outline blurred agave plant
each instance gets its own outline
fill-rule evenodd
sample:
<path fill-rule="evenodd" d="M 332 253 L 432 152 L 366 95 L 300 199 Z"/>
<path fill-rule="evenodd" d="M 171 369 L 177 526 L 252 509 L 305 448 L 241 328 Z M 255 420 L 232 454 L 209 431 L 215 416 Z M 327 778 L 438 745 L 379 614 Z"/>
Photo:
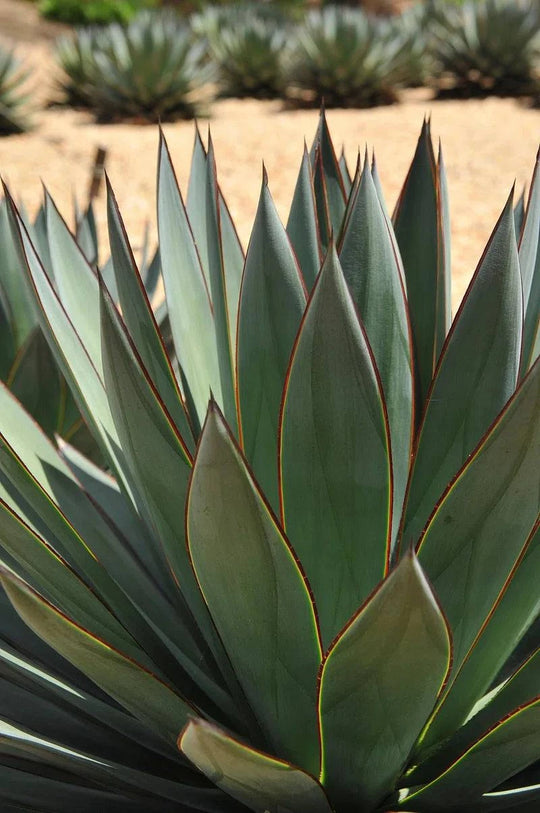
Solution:
<path fill-rule="evenodd" d="M 290 28 L 285 18 L 275 10 L 271 16 L 266 9 L 256 4 L 238 4 L 223 8 L 209 7 L 193 17 L 192 24 L 194 31 L 205 37 L 211 54 L 218 67 L 220 90 L 223 96 L 266 98 L 278 98 L 284 95 L 286 85 L 285 54 Z"/>
<path fill-rule="evenodd" d="M 336 158 L 323 115 L 311 154 L 304 153 L 286 230 L 277 217 L 265 175 L 253 231 L 245 259 L 216 179 L 213 149 L 196 138 L 190 182 L 184 204 L 164 140 L 159 153 L 158 218 L 163 276 L 179 376 L 169 363 L 111 191 L 108 206 L 113 267 L 122 313 L 116 309 L 102 278 L 80 259 L 75 286 L 70 261 L 58 263 L 56 292 L 29 233 L 11 200 L 10 219 L 46 337 L 111 468 L 107 475 L 66 444 L 57 452 L 6 389 L 1 387 L 0 509 L 1 579 L 6 592 L 0 612 L 0 798 L 4 810 L 66 811 L 283 811 L 289 813 L 533 811 L 539 802 L 540 721 L 538 627 L 540 559 L 538 513 L 540 433 L 539 288 L 540 177 L 537 163 L 517 244 L 511 198 L 507 202 L 452 325 L 450 319 L 449 227 L 444 164 L 434 156 L 426 123 L 391 223 L 382 199 L 376 166 L 366 161 L 351 180 Z"/>
<path fill-rule="evenodd" d="M 122 119 L 140 119 L 156 122 L 205 115 L 212 95 L 210 84 L 214 77 L 215 71 L 205 58 L 205 47 L 200 43 L 194 42 L 189 28 L 176 13 L 164 11 L 143 11 L 125 27 L 115 24 L 100 28 L 81 29 L 74 37 L 61 39 L 58 46 L 58 61 L 66 76 L 61 81 L 61 89 L 67 103 L 91 108 L 100 122 Z"/>
<path fill-rule="evenodd" d="M 26 82 L 29 76 L 29 71 L 23 68 L 12 52 L 0 46 L 0 136 L 10 134 L 21 133 L 29 128 L 29 121 L 25 109 L 29 97 L 22 91 L 22 87 Z"/>
<path fill-rule="evenodd" d="M 442 75 L 440 91 L 470 95 L 492 93 L 504 95 L 527 95 L 538 91 L 540 79 L 540 6 L 536 0 L 479 0 L 458 6 L 433 0 L 427 11 L 430 22 L 433 55 Z M 442 82 L 446 78 L 449 84 Z"/>
<path fill-rule="evenodd" d="M 317 105 L 323 100 L 327 107 L 367 107 L 396 101 L 399 87 L 414 80 L 420 37 L 412 38 L 408 23 L 399 26 L 386 20 L 368 16 L 359 9 L 330 6 L 321 10 L 309 12 L 303 25 L 298 26 L 290 76 L 291 88 L 306 102 L 310 100 Z"/>

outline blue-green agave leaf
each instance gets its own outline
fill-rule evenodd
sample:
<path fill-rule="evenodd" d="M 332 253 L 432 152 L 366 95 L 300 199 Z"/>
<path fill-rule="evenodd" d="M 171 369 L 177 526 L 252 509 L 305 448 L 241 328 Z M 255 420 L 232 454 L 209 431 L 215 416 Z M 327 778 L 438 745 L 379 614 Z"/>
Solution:
<path fill-rule="evenodd" d="M 209 293 L 181 195 L 179 190 L 166 143 L 162 136 L 160 143 L 158 179 L 158 222 L 161 262 L 169 316 L 176 356 L 187 382 L 200 424 L 204 418 L 210 391 L 221 402 L 221 387 L 214 320 Z"/>
<path fill-rule="evenodd" d="M 266 739 L 273 750 L 311 772 L 318 772 L 320 759 L 316 708 L 317 676 L 321 655 L 315 612 L 307 585 L 281 529 L 259 490 L 215 405 L 211 403 L 197 453 L 187 503 L 188 546 L 197 580 L 238 679 Z"/>
<path fill-rule="evenodd" d="M 317 210 L 327 209 L 330 233 L 337 235 L 341 226 L 346 206 L 346 197 L 342 174 L 329 131 L 324 106 L 320 113 L 318 127 L 310 153 L 314 173 L 320 173 L 319 183 L 315 183 L 315 192 L 317 200 Z M 323 238 L 323 244 L 326 248 L 326 242 Z M 317 169 L 318 157 L 320 162 Z"/>
<path fill-rule="evenodd" d="M 312 169 L 306 146 L 304 144 L 304 152 L 289 214 L 287 225 L 287 233 L 298 262 L 307 290 L 311 291 L 319 272 L 322 259 Z"/>
<path fill-rule="evenodd" d="M 200 720 L 194 720 L 189 723 L 179 739 L 179 746 L 189 759 L 216 785 L 255 813 L 267 813 L 272 810 L 284 813 L 332 813 L 324 791 L 315 778 L 297 767 L 256 750 L 234 739 L 225 732 Z"/>
<path fill-rule="evenodd" d="M 419 559 L 433 586 L 452 629 L 454 647 L 451 679 L 447 692 L 452 690 L 452 682 L 509 584 L 516 566 L 527 549 L 538 517 L 538 496 L 540 485 L 538 462 L 540 455 L 540 363 L 534 367 L 448 489 L 437 507 L 419 544 Z M 425 744 L 430 745 L 446 737 L 464 719 L 438 721 L 436 716 L 427 732 Z"/>
<path fill-rule="evenodd" d="M 212 300 L 223 410 L 228 422 L 234 433 L 238 436 L 238 423 L 236 409 L 235 378 L 235 348 L 238 304 L 242 269 L 242 264 L 226 268 L 222 237 L 220 199 L 213 146 L 210 139 L 206 165 L 206 219 L 210 290 Z"/>
<path fill-rule="evenodd" d="M 107 178 L 107 204 L 109 235 L 111 254 L 118 293 L 124 321 L 145 366 L 163 402 L 182 436 L 183 440 L 190 452 L 194 451 L 193 434 L 174 373 L 156 323 L 154 315 L 135 262 L 115 197 Z"/>
<path fill-rule="evenodd" d="M 0 570 L 0 579 L 5 590 L 20 616 L 31 628 L 64 657 L 75 665 L 137 718 L 146 724 L 167 741 L 174 742 L 194 709 L 145 666 L 74 622 L 22 581 L 6 571 Z"/>
<path fill-rule="evenodd" d="M 356 313 L 335 249 L 332 244 L 308 304 L 293 353 L 283 396 L 280 436 L 280 471 L 284 527 L 312 586 L 320 620 L 324 647 L 330 642 L 384 575 L 388 564 L 392 506 L 390 444 L 385 407 L 370 347 Z"/>
<path fill-rule="evenodd" d="M 413 435 L 413 395 L 412 344 L 405 297 L 399 267 L 391 237 L 372 178 L 368 162 L 366 160 L 350 213 L 343 232 L 340 254 L 340 262 L 354 302 L 366 331 L 380 377 L 387 410 L 391 441 L 393 480 L 393 515 L 392 544 L 394 544 L 398 530 L 408 477 Z"/>
<path fill-rule="evenodd" d="M 415 557 L 409 554 L 379 587 L 332 645 L 322 666 L 320 685 L 320 712 L 323 758 L 321 780 L 336 810 L 358 809 L 373 810 L 391 792 L 407 761 L 414 744 L 435 704 L 450 665 L 451 648 L 448 628 L 428 583 Z"/>
<path fill-rule="evenodd" d="M 455 676 L 452 686 L 438 710 L 436 719 L 427 735 L 427 742 L 451 733 L 468 717 L 476 703 L 481 701 L 507 660 L 511 656 L 517 641 L 521 640 L 540 613 L 540 597 L 537 588 L 540 577 L 540 527 L 536 527 L 526 544 L 525 552 L 511 576 L 505 589 Z"/>
<path fill-rule="evenodd" d="M 483 794 L 487 793 L 540 758 L 540 698 L 536 697 L 516 710 L 487 732 L 443 773 L 429 784 L 412 793 L 402 804 L 404 810 L 414 810 L 420 813 L 435 813 L 460 810 L 481 801 Z"/>
<path fill-rule="evenodd" d="M 279 511 L 278 484 L 278 432 L 280 407 L 283 387 L 292 349 L 305 307 L 306 296 L 296 261 L 286 233 L 280 221 L 271 196 L 265 173 L 257 213 L 248 249 L 241 291 L 238 325 L 237 370 L 238 401 L 243 450 L 264 493 L 275 511 Z"/>
<path fill-rule="evenodd" d="M 450 269 L 445 267 L 446 254 L 440 251 L 441 239 L 448 240 L 449 236 L 444 234 L 446 222 L 441 201 L 440 179 L 432 145 L 429 122 L 425 121 L 419 139 L 417 149 L 393 216 L 393 224 L 405 271 L 409 309 L 415 350 L 416 400 L 416 416 L 419 421 L 432 378 L 434 370 L 450 324 L 450 304 L 448 297 Z"/>
<path fill-rule="evenodd" d="M 443 350 L 427 400 L 418 438 L 409 487 L 402 534 L 404 544 L 416 543 L 440 495 L 465 462 L 513 393 L 518 379 L 521 346 L 522 314 L 522 293 L 511 200 L 510 196 L 496 226 L 454 321 Z"/>

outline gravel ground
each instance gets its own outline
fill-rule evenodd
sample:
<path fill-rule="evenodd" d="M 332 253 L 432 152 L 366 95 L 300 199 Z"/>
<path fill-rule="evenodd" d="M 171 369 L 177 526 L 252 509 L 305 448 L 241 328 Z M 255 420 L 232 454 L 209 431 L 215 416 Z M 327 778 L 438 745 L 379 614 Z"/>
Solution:
<path fill-rule="evenodd" d="M 456 101 L 434 101 L 428 89 L 404 92 L 403 104 L 363 111 L 329 110 L 328 119 L 337 149 L 343 145 L 350 164 L 354 165 L 358 148 L 374 147 L 387 202 L 393 207 L 409 165 L 424 116 L 430 114 L 434 139 L 441 139 L 447 168 L 452 218 L 454 307 L 458 304 L 514 181 L 519 192 L 530 179 L 540 137 L 540 113 L 512 99 Z M 36 110 L 33 132 L 0 140 L 0 170 L 15 196 L 34 212 L 41 198 L 41 180 L 45 183 L 63 212 L 70 213 L 73 194 L 85 199 L 93 156 L 98 144 L 107 148 L 107 168 L 134 245 L 139 245 L 147 221 L 155 238 L 155 177 L 158 137 L 157 127 L 134 125 L 95 125 L 87 113 L 58 108 Z M 263 159 L 268 170 L 271 190 L 282 218 L 286 219 L 305 138 L 311 142 L 317 123 L 317 111 L 284 111 L 278 102 L 226 100 L 215 104 L 210 122 L 216 154 L 219 179 L 244 244 L 248 241 L 259 192 Z M 53 39 L 61 28 L 39 22 L 34 7 L 23 0 L 0 0 L 0 36 L 36 68 L 33 82 L 37 98 L 44 100 L 54 96 L 55 71 L 51 53 Z M 164 126 L 181 186 L 186 188 L 194 131 L 193 123 L 180 122 Z M 102 196 L 98 201 L 98 224 L 103 233 L 106 221 Z"/>

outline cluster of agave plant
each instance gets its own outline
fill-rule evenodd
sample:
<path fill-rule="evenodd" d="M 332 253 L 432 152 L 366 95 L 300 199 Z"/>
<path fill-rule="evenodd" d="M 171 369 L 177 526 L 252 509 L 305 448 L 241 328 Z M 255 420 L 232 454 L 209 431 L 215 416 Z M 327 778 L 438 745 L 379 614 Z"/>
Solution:
<path fill-rule="evenodd" d="M 168 354 L 110 187 L 108 191 L 108 219 L 114 289 L 86 257 L 50 200 L 45 200 L 46 248 L 27 225 L 6 190 L 7 213 L 19 261 L 43 334 L 105 461 L 100 468 L 65 441 L 52 442 L 4 385 L 0 385 L 0 692 L 0 799 L 2 811 L 157 811 L 331 813 L 382 811 L 478 813 L 537 810 L 540 801 L 539 504 L 540 403 L 540 174 L 537 161 L 526 205 L 514 207 L 509 196 L 453 323 L 450 314 L 450 259 L 447 187 L 442 154 L 436 160 L 426 122 L 392 219 L 386 210 L 375 161 L 359 161 L 354 178 L 335 154 L 323 113 L 312 149 L 304 151 L 286 228 L 278 219 L 265 173 L 251 238 L 245 257 L 217 180 L 213 148 L 196 136 L 187 197 L 182 199 L 164 138 L 160 144 L 158 167 L 159 255 L 174 354 Z"/>
<path fill-rule="evenodd" d="M 323 98 L 326 106 L 364 107 L 398 100 L 400 88 L 431 83 L 437 92 L 467 95 L 491 93 L 539 96 L 540 14 L 537 0 L 477 0 L 460 5 L 444 0 L 417 3 L 394 17 L 380 18 L 364 13 L 363 9 L 332 6 L 288 16 L 281 4 L 248 2 L 208 7 L 186 19 L 166 9 L 141 12 L 126 25 L 81 28 L 74 36 L 60 38 L 56 54 L 61 71 L 59 97 L 63 103 L 90 108 L 99 121 L 126 119 L 161 121 L 207 114 L 215 95 L 243 97 L 280 98 L 293 105 L 318 105 Z M 3 107 L 11 110 L 11 122 L 22 108 L 23 98 L 10 92 L 10 80 L 0 64 L 0 128 Z M 21 118 L 16 127 L 25 126 Z"/>
<path fill-rule="evenodd" d="M 110 35 L 97 30 L 63 42 L 59 51 L 60 63 L 67 76 L 67 98 L 73 88 L 87 90 L 90 106 L 103 116 L 133 115 L 128 106 L 118 108 L 123 96 L 135 104 L 139 93 L 141 114 L 146 116 L 154 85 L 152 52 L 155 27 L 163 39 L 161 81 L 155 91 L 157 115 L 187 115 L 200 113 L 209 104 L 208 83 L 213 81 L 217 92 L 224 96 L 280 98 L 292 104 L 318 104 L 323 97 L 327 106 L 363 107 L 397 100 L 401 87 L 430 83 L 467 94 L 487 91 L 520 95 L 536 92 L 540 57 L 539 8 L 532 0 L 479 0 L 458 6 L 442 0 L 416 4 L 395 17 L 377 18 L 360 9 L 331 5 L 308 13 L 295 21 L 274 4 L 246 3 L 209 7 L 193 16 L 188 24 L 173 15 L 144 13 L 125 30 L 113 25 Z M 103 105 L 103 86 L 110 85 L 118 96 Z M 168 110 L 157 110 L 159 99 L 169 97 Z M 180 87 L 184 98 L 184 108 L 174 99 Z"/>

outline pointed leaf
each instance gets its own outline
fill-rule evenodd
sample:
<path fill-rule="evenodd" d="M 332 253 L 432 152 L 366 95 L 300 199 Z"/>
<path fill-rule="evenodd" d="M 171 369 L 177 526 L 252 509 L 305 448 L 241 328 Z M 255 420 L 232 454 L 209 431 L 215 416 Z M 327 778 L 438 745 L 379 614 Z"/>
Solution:
<path fill-rule="evenodd" d="M 265 176 L 263 182 L 256 218 L 248 250 L 241 292 L 238 329 L 238 395 L 243 449 L 263 492 L 274 509 L 279 511 L 278 484 L 278 428 L 282 391 L 292 349 L 305 306 L 306 296 L 289 240 L 276 211 Z"/>
<path fill-rule="evenodd" d="M 427 581 L 414 556 L 408 555 L 381 585 L 332 646 L 323 665 L 320 686 L 320 712 L 323 754 L 322 781 L 337 809 L 373 809 L 393 788 L 408 759 L 414 743 L 434 705 L 450 665 L 450 639 L 446 624 Z"/>
<path fill-rule="evenodd" d="M 219 186 L 218 193 L 222 248 L 224 271 L 227 291 L 227 295 L 229 327 L 232 347 L 235 348 L 240 291 L 245 260 L 244 253 L 233 221 L 229 210 Z"/>
<path fill-rule="evenodd" d="M 331 138 L 324 109 L 322 108 L 320 114 L 317 131 L 311 151 L 311 158 L 313 163 L 318 149 L 320 155 L 322 174 L 324 181 L 323 185 L 325 190 L 331 231 L 336 235 L 339 233 L 346 207 L 346 198 L 342 175 Z"/>
<path fill-rule="evenodd" d="M 167 686 L 143 666 L 73 622 L 21 581 L 1 570 L 0 579 L 10 599 L 23 620 L 39 635 L 68 660 L 75 665 L 137 718 L 148 725 L 165 739 L 174 742 L 193 709 Z"/>
<path fill-rule="evenodd" d="M 371 171 L 372 177 L 383 212 L 387 221 L 391 221 L 384 194 L 381 180 L 378 169 L 378 164 L 376 160 L 375 152 L 373 152 L 371 166 Z"/>
<path fill-rule="evenodd" d="M 102 378 L 88 354 L 85 346 L 69 318 L 54 289 L 42 265 L 21 219 L 10 198 L 10 218 L 21 261 L 25 268 L 36 300 L 39 322 L 60 369 L 70 386 L 88 426 L 92 428 L 95 437 L 99 439 L 102 447 L 128 494 L 133 494 L 118 455 L 118 439 L 107 400 Z"/>
<path fill-rule="evenodd" d="M 409 489 L 403 533 L 403 539 L 406 546 L 417 541 L 440 495 L 467 459 L 515 390 L 519 370 L 522 317 L 522 293 L 513 221 L 512 202 L 509 198 L 455 319 L 441 356 L 420 429 Z"/>
<path fill-rule="evenodd" d="M 112 260 L 124 320 L 144 364 L 172 419 L 175 423 L 189 451 L 193 453 L 194 447 L 192 432 L 177 383 L 154 317 L 153 313 L 131 251 L 124 225 L 111 187 L 107 179 L 108 221 Z"/>
<path fill-rule="evenodd" d="M 207 777 L 231 796 L 256 813 L 265 813 L 278 810 L 282 813 L 332 813 L 323 789 L 313 777 L 296 767 L 255 750 L 239 742 L 217 728 L 201 721 L 191 721 L 179 739 L 179 746 L 186 755 Z"/>
<path fill-rule="evenodd" d="M 221 401 L 221 392 L 214 321 L 209 296 L 182 199 L 179 191 L 166 144 L 163 137 L 160 144 L 158 187 L 158 221 L 161 261 L 170 321 L 177 358 L 187 380 L 200 423 L 203 422 L 210 391 Z"/>
<path fill-rule="evenodd" d="M 87 783 L 77 785 L 72 776 L 69 781 L 38 775 L 28 770 L 0 765 L 0 799 L 3 813 L 20 813 L 21 810 L 32 813 L 57 813 L 61 810 L 79 811 L 106 810 L 116 813 L 170 813 L 169 809 L 165 811 L 161 802 L 159 807 L 150 807 L 147 799 L 141 802 L 136 799 L 115 795 L 95 787 L 89 787 Z"/>
<path fill-rule="evenodd" d="M 235 362 L 234 351 L 236 339 L 236 318 L 242 269 L 237 267 L 226 269 L 222 243 L 221 210 L 213 146 L 210 139 L 207 158 L 206 193 L 206 219 L 210 290 L 213 308 L 223 411 L 236 436 L 238 432 L 235 391 Z M 234 277 L 230 282 L 227 278 L 227 272 L 232 273 Z"/>
<path fill-rule="evenodd" d="M 540 698 L 537 698 L 516 711 L 488 732 L 439 777 L 408 797 L 403 804 L 405 809 L 413 809 L 423 813 L 460 809 L 479 800 L 482 794 L 489 792 L 506 780 L 540 758 Z"/>
<path fill-rule="evenodd" d="M 66 748 L 100 754 L 101 759 L 121 760 L 125 765 L 139 766 L 144 759 L 149 772 L 165 765 L 179 767 L 173 749 L 152 731 L 103 695 L 82 673 L 63 660 L 64 670 L 71 670 L 74 680 L 60 679 L 52 669 L 26 657 L 22 657 L 10 648 L 0 648 L 1 677 L 0 718 L 14 726 L 31 730 L 38 736 L 61 743 Z M 54 652 L 27 627 L 28 633 L 40 642 L 42 649 Z M 19 625 L 24 624 L 10 603 L 9 608 Z M 50 713 L 53 706 L 56 713 Z M 55 653 L 57 660 L 62 658 Z"/>
<path fill-rule="evenodd" d="M 133 552 L 133 556 L 141 560 L 147 570 L 151 573 L 161 592 L 174 602 L 174 597 L 164 576 L 169 572 L 162 557 L 156 557 L 155 544 L 149 544 L 150 530 L 144 523 L 130 502 L 126 500 L 114 478 L 81 454 L 79 450 L 59 438 L 57 440 L 60 452 L 80 486 L 114 525 L 121 535 L 126 544 Z"/>
<path fill-rule="evenodd" d="M 435 751 L 433 758 L 427 760 L 406 779 L 412 786 L 431 781 L 439 775 L 490 730 L 501 721 L 536 697 L 540 683 L 540 650 L 537 650 L 508 680 L 493 689 L 472 711 L 470 719 L 454 733 L 441 749 Z"/>
<path fill-rule="evenodd" d="M 213 639 L 211 623 L 194 578 L 184 542 L 184 507 L 191 467 L 191 458 L 168 414 L 159 400 L 123 329 L 118 314 L 102 288 L 102 337 L 105 380 L 112 411 L 120 436 L 121 448 L 143 501 L 142 514 L 149 517 L 156 530 L 175 580 L 180 587 L 182 599 L 177 605 L 182 622 L 183 645 L 196 662 L 201 643 L 197 623 L 202 626 L 207 639 Z"/>
<path fill-rule="evenodd" d="M 518 787 L 500 792 L 493 792 L 483 795 L 480 801 L 475 801 L 474 805 L 463 809 L 463 813 L 494 813 L 502 810 L 506 813 L 536 813 L 540 799 L 540 784 L 530 787 Z"/>
<path fill-rule="evenodd" d="M 524 219 L 519 247 L 519 253 L 520 265 L 523 283 L 523 293 L 525 306 L 523 336 L 523 345 L 521 365 L 521 375 L 523 376 L 535 361 L 540 352 L 540 177 L 540 152 L 534 170 L 526 213 Z"/>
<path fill-rule="evenodd" d="M 316 709 L 316 678 L 321 656 L 314 610 L 306 583 L 289 547 L 259 491 L 215 406 L 211 406 L 203 431 L 195 463 L 187 504 L 188 545 L 196 576 L 230 660 L 247 699 L 266 737 L 276 752 L 313 772 L 319 769 L 319 746 Z"/>
<path fill-rule="evenodd" d="M 97 278 L 51 198 L 46 193 L 46 207 L 47 231 L 52 265 L 60 299 L 97 371 L 102 377 L 101 352 L 99 330 L 99 294 Z"/>
<path fill-rule="evenodd" d="M 387 410 L 392 444 L 393 496 L 393 518 L 392 541 L 396 538 L 408 479 L 413 427 L 413 401 L 412 350 L 405 296 L 401 281 L 399 268 L 391 238 L 370 172 L 369 165 L 366 160 L 357 192 L 342 238 L 340 261 L 354 302 L 366 331 L 380 377 Z"/>
<path fill-rule="evenodd" d="M 526 547 L 538 516 L 538 490 L 540 486 L 538 463 L 540 455 L 540 363 L 533 369 L 487 435 L 451 485 L 436 510 L 420 543 L 419 558 L 438 596 L 453 633 L 454 651 L 452 678 L 456 675 L 474 642 L 496 605 Z M 426 735 L 426 745 L 440 740 L 448 734 L 448 719 L 443 727 L 436 717 Z M 460 721 L 453 721 L 453 730 Z"/>
<path fill-rule="evenodd" d="M 524 187 L 514 207 L 514 220 L 516 235 L 521 235 L 524 220 L 525 212 L 525 189 Z"/>
<path fill-rule="evenodd" d="M 175 584 L 175 623 L 177 630 L 172 640 L 179 640 L 182 664 L 192 683 L 192 691 L 198 692 L 198 687 L 208 694 L 230 721 L 231 717 L 238 723 L 236 707 L 226 690 L 219 688 L 223 677 L 237 691 L 237 684 L 195 580 L 185 543 L 184 510 L 188 480 L 191 469 L 191 459 L 167 413 L 153 389 L 111 301 L 102 288 L 102 336 L 105 378 L 112 411 L 118 426 L 123 451 L 141 500 L 140 511 L 154 529 L 161 544 Z"/>
<path fill-rule="evenodd" d="M 445 297 L 439 300 L 439 319 L 444 321 L 447 332 L 452 322 L 451 301 L 451 285 L 452 281 L 451 266 L 451 232 L 449 194 L 446 171 L 440 140 L 437 163 L 437 176 L 439 197 L 438 201 L 439 205 L 438 214 L 439 218 L 438 241 L 439 253 L 438 262 L 439 272 L 443 277 L 445 285 Z"/>
<path fill-rule="evenodd" d="M 32 530 L 36 531 L 66 559 L 72 567 L 93 585 L 95 591 L 122 619 L 126 627 L 135 622 L 136 635 L 146 640 L 145 625 L 137 611 L 133 618 L 133 605 L 118 588 L 120 584 L 128 594 L 131 587 L 139 592 L 138 602 L 145 613 L 157 620 L 164 618 L 160 623 L 166 630 L 170 607 L 162 601 L 165 583 L 162 570 L 159 589 L 149 578 L 137 559 L 123 545 L 91 501 L 81 491 L 80 486 L 50 441 L 5 388 L 0 386 L 0 410 L 3 417 L 0 450 L 0 468 L 9 485 L 2 497 L 8 505 Z M 150 535 L 147 530 L 144 544 L 151 550 L 152 546 L 148 544 Z"/>
<path fill-rule="evenodd" d="M 292 201 L 287 224 L 287 233 L 296 256 L 307 290 L 310 291 L 320 270 L 321 258 L 316 206 L 311 165 L 306 147 L 304 145 L 304 153 Z"/>
<path fill-rule="evenodd" d="M 537 587 L 540 580 L 540 528 L 537 528 L 528 543 L 525 554 L 516 569 L 506 590 L 498 602 L 459 670 L 451 687 L 438 711 L 434 726 L 433 736 L 428 731 L 428 739 L 436 739 L 436 730 L 450 733 L 464 721 L 476 702 L 485 694 L 514 649 L 516 641 L 520 641 L 540 612 L 540 598 Z"/>
<path fill-rule="evenodd" d="M 449 324 L 448 284 L 445 275 L 451 272 L 440 265 L 443 255 L 439 253 L 439 249 L 443 225 L 438 174 L 431 139 L 429 123 L 424 122 L 416 151 L 393 217 L 394 229 L 404 265 L 411 322 L 415 351 L 415 366 L 417 405 L 416 414 L 419 420 L 436 363 L 444 341 Z"/>
<path fill-rule="evenodd" d="M 319 615 L 324 645 L 329 643 L 383 576 L 387 565 L 391 515 L 391 476 L 387 422 L 379 384 L 368 344 L 356 314 L 335 250 L 331 247 L 308 305 L 293 354 L 284 393 L 280 439 L 282 508 L 286 531 L 311 583 Z"/>
<path fill-rule="evenodd" d="M 540 236 L 540 149 L 537 156 L 531 184 L 527 206 L 520 235 L 519 248 L 519 261 L 523 286 L 523 295 L 524 311 L 527 315 L 531 296 L 537 256 L 540 252 L 539 244 Z M 538 303 L 531 302 L 531 309 L 538 311 Z"/>
<path fill-rule="evenodd" d="M 317 144 L 312 151 L 311 158 L 317 222 L 319 227 L 319 232 L 321 249 L 325 254 L 329 245 L 330 239 L 333 234 L 329 208 L 328 195 L 320 147 Z"/>
<path fill-rule="evenodd" d="M 122 648 L 128 656 L 142 658 L 146 666 L 150 667 L 152 663 L 136 645 L 131 637 L 116 619 L 87 586 L 81 581 L 62 558 L 36 534 L 31 531 L 4 503 L 0 501 L 0 546 L 9 553 L 22 568 L 30 583 L 65 613 L 98 635 L 107 639 L 112 645 Z"/>
<path fill-rule="evenodd" d="M 380 178 L 378 171 L 378 167 L 374 152 L 373 154 L 371 168 L 372 177 L 388 229 L 394 250 L 394 254 L 397 262 L 404 291 L 407 292 L 407 285 L 403 263 L 392 221 L 387 206 Z"/>
<path fill-rule="evenodd" d="M 198 127 L 195 124 L 195 136 L 191 164 L 186 201 L 186 210 L 195 243 L 205 277 L 207 286 L 209 286 L 209 269 L 207 227 L 206 194 L 207 156 Z"/>
<path fill-rule="evenodd" d="M 199 650 L 195 649 L 190 661 L 191 619 L 183 636 L 180 651 L 171 641 L 177 640 L 181 618 L 177 610 L 177 590 L 173 595 L 173 605 L 164 599 L 165 578 L 153 582 L 139 562 L 81 492 L 80 488 L 51 445 L 28 418 L 14 399 L 5 398 L 6 393 L 0 388 L 5 428 L 14 427 L 35 449 L 36 461 L 28 460 L 36 475 L 26 469 L 4 437 L 0 450 L 0 468 L 7 476 L 7 492 L 0 488 L 6 507 L 0 514 L 1 544 L 11 554 L 11 567 L 47 596 L 52 595 L 57 605 L 62 607 L 62 597 L 55 592 L 55 580 L 47 576 L 51 557 L 47 552 L 50 548 L 60 554 L 116 617 L 139 645 L 178 686 L 186 685 L 186 671 L 196 683 L 192 693 L 195 698 L 199 687 L 214 697 L 218 695 L 199 667 Z M 76 602 L 69 613 L 77 620 Z M 35 564 L 41 554 L 43 564 L 38 570 Z M 62 513 L 57 506 L 57 500 L 67 514 Z M 137 595 L 137 603 L 127 597 Z"/>
<path fill-rule="evenodd" d="M 148 810 L 175 813 L 197 809 L 219 813 L 237 810 L 236 804 L 216 788 L 194 785 L 195 773 L 170 762 L 169 770 L 174 772 L 175 780 L 164 778 L 152 772 L 152 766 L 142 763 L 144 770 L 130 768 L 124 764 L 105 760 L 100 752 L 99 761 L 86 753 L 75 752 L 34 736 L 30 732 L 11 726 L 3 726 L 0 720 L 0 733 L 4 733 L 2 750 L 12 766 L 20 760 L 23 766 L 29 760 L 38 764 L 42 774 L 56 776 L 60 772 L 66 772 L 70 778 L 82 780 L 83 785 L 103 787 L 111 794 L 135 798 L 134 794 L 146 802 Z M 185 781 L 175 781 L 182 778 L 185 773 Z M 146 753 L 141 759 L 149 760 Z M 171 805 L 173 801 L 183 806 Z M 159 767 L 155 766 L 153 770 L 159 772 Z"/>

